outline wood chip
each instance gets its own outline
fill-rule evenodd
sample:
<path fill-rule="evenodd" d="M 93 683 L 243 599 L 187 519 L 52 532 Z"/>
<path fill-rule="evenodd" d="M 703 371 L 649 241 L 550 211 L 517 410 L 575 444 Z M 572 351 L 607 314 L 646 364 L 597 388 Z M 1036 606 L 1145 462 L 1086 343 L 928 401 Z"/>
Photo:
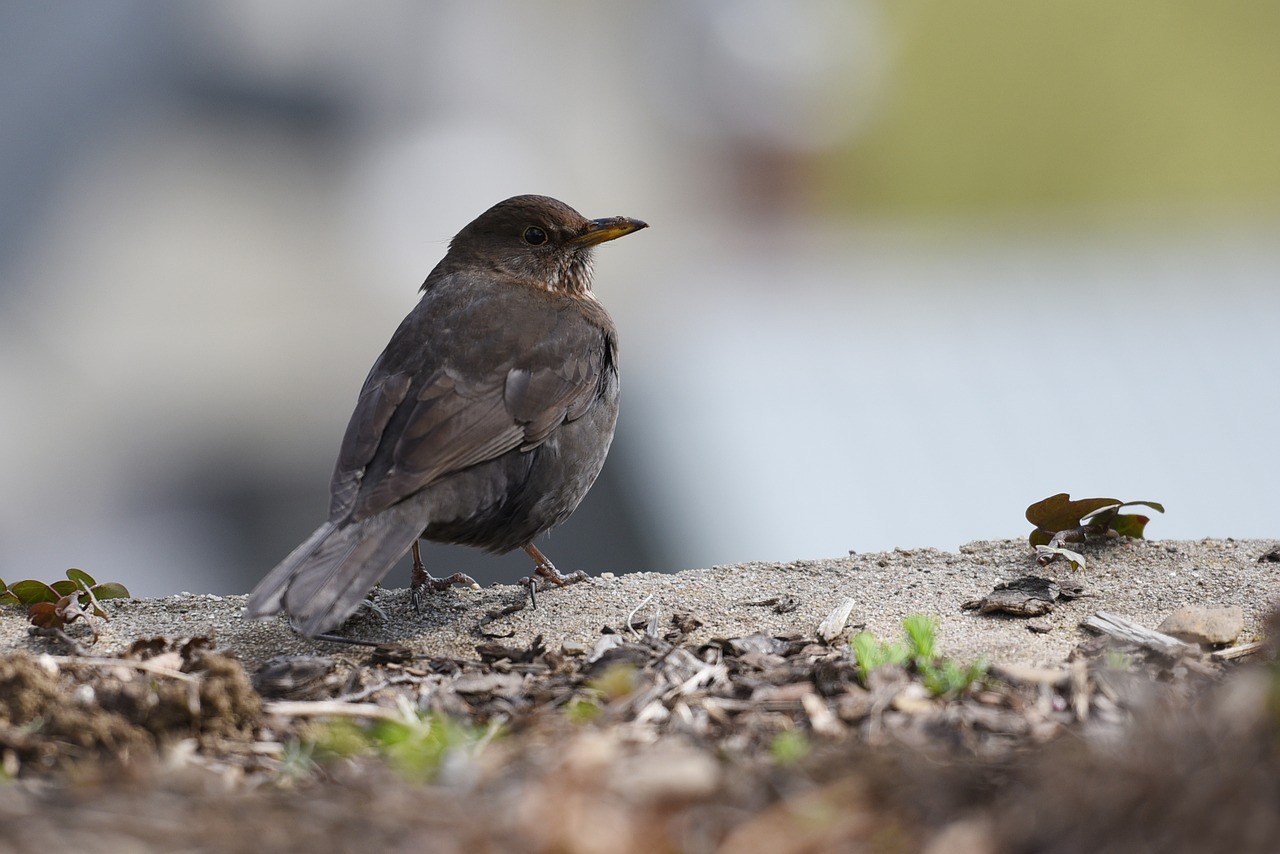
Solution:
<path fill-rule="evenodd" d="M 996 585 L 992 592 L 981 599 L 964 602 L 961 607 L 966 610 L 976 610 L 981 614 L 1001 613 L 1025 617 L 1036 617 L 1052 612 L 1054 603 L 1060 594 L 1060 585 L 1049 579 L 1036 576 L 1024 576 L 1015 580 Z"/>
<path fill-rule="evenodd" d="M 928 714 L 937 711 L 939 707 L 932 699 L 927 690 L 921 685 L 917 683 L 909 683 L 893 696 L 891 704 L 894 709 L 913 715 Z"/>
<path fill-rule="evenodd" d="M 587 659 L 588 664 L 596 662 L 611 650 L 623 644 L 623 639 L 619 636 L 615 634 L 607 634 L 600 637 Z"/>
<path fill-rule="evenodd" d="M 1069 681 L 1070 675 L 1066 669 L 1058 668 L 1044 668 L 1018 664 L 993 664 L 990 668 L 990 673 L 998 678 L 1015 685 L 1019 684 L 1034 685 L 1046 685 L 1054 687 L 1065 687 Z"/>
<path fill-rule="evenodd" d="M 1210 654 L 1210 658 L 1219 661 L 1231 661 L 1254 656 L 1263 650 L 1266 645 L 1264 641 L 1255 641 L 1216 651 Z"/>
<path fill-rule="evenodd" d="M 1091 696 L 1089 690 L 1088 665 L 1084 658 L 1075 658 L 1070 663 L 1071 707 L 1077 721 L 1084 722 L 1088 719 Z"/>
<path fill-rule="evenodd" d="M 853 598 L 846 598 L 817 626 L 817 636 L 823 641 L 829 643 L 837 638 L 843 632 L 856 603 Z"/>
<path fill-rule="evenodd" d="M 400 722 L 404 721 L 404 714 L 394 709 L 371 703 L 350 703 L 338 701 L 274 701 L 263 703 L 263 710 L 265 714 L 287 717 L 350 717 L 387 720 Z"/>
<path fill-rule="evenodd" d="M 846 727 L 832 712 L 823 698 L 814 693 L 807 693 L 800 698 L 806 715 L 810 722 L 813 732 L 820 735 L 836 738 L 843 736 L 846 732 Z"/>
<path fill-rule="evenodd" d="M 505 673 L 498 672 L 478 673 L 466 672 L 457 677 L 453 683 L 454 690 L 459 694 L 469 696 L 513 698 L 520 693 L 524 685 L 524 677 L 516 672 Z"/>
<path fill-rule="evenodd" d="M 1197 648 L 1169 635 L 1145 627 L 1137 623 L 1106 611 L 1099 611 L 1083 621 L 1081 625 L 1096 632 L 1166 654 L 1175 655 L 1197 650 Z"/>

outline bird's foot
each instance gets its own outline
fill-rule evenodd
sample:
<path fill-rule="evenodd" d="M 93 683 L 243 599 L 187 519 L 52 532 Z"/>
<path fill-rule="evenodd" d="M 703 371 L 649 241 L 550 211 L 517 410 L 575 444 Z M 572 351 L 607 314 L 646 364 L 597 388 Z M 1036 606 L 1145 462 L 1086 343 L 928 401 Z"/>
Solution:
<path fill-rule="evenodd" d="M 478 583 L 469 575 L 459 572 L 443 578 L 436 578 L 427 572 L 421 560 L 418 543 L 416 541 L 412 547 L 413 567 L 411 576 L 410 595 L 410 600 L 415 612 L 420 614 L 425 600 L 425 591 L 429 589 L 437 592 L 445 590 L 455 585 L 479 588 Z"/>
<path fill-rule="evenodd" d="M 420 571 L 415 569 L 412 576 L 410 591 L 410 597 L 411 603 L 416 613 L 421 613 L 426 596 L 425 591 L 430 590 L 437 592 L 445 590 L 455 585 L 475 588 L 479 587 L 478 583 L 469 575 L 459 572 L 443 578 L 437 578 L 431 575 L 424 570 Z"/>
<path fill-rule="evenodd" d="M 523 548 L 535 561 L 534 574 L 520 579 L 519 584 L 528 588 L 532 599 L 539 586 L 539 578 L 543 581 L 542 588 L 551 585 L 562 587 L 587 580 L 588 576 L 585 572 L 579 571 L 566 575 L 559 572 L 551 561 L 532 544 L 528 544 Z"/>
<path fill-rule="evenodd" d="M 545 581 L 541 588 L 545 589 L 548 584 L 560 587 L 585 581 L 590 577 L 583 571 L 577 571 L 566 575 L 561 573 L 552 565 L 548 565 L 545 569 L 541 566 L 535 569 L 534 575 L 522 577 L 518 582 L 523 586 L 528 586 L 539 583 L 539 579 Z"/>

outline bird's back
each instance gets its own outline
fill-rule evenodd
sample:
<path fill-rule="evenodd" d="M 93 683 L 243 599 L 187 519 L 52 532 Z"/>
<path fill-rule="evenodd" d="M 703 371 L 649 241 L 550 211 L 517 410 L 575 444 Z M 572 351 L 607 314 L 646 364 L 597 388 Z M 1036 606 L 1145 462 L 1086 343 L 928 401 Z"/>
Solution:
<path fill-rule="evenodd" d="M 446 503 L 460 519 L 466 512 L 550 515 L 558 525 L 562 514 L 548 512 L 554 500 L 529 508 L 518 492 L 533 480 L 557 492 L 575 492 L 582 480 L 593 481 L 611 441 L 617 412 L 616 338 L 611 320 L 598 303 L 566 298 L 526 286 L 463 273 L 448 276 L 430 288 L 400 326 L 366 380 L 344 438 L 331 485 L 331 522 L 339 525 L 368 518 L 447 477 L 456 499 L 461 474 L 483 464 L 487 475 L 503 483 L 474 489 L 474 499 Z M 561 488 L 540 473 L 551 458 L 571 469 Z M 482 545 L 453 529 L 442 541 Z M 488 503 L 512 504 L 501 512 Z"/>

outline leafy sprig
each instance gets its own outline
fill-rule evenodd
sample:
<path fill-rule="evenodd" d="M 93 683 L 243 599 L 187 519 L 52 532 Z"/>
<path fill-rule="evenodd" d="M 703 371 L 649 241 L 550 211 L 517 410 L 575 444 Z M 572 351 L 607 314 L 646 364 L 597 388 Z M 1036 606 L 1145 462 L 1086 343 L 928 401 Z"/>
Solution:
<path fill-rule="evenodd" d="M 1044 565 L 1056 559 L 1067 559 L 1075 570 L 1085 564 L 1085 558 L 1076 550 L 1067 548 L 1065 544 L 1078 544 L 1123 536 L 1142 540 L 1150 517 L 1141 514 L 1120 512 L 1124 507 L 1143 506 L 1164 513 L 1162 504 L 1150 501 L 1122 501 L 1112 498 L 1092 498 L 1072 500 L 1068 493 L 1060 493 L 1030 505 L 1026 511 L 1026 517 L 1035 527 L 1028 538 L 1030 545 L 1037 551 L 1037 564 Z"/>
<path fill-rule="evenodd" d="M 29 622 L 40 628 L 60 628 L 82 617 L 96 616 L 104 619 L 108 617 L 99 600 L 117 598 L 130 598 L 130 593 L 124 585 L 114 582 L 97 582 L 90 574 L 76 568 L 66 570 L 67 579 L 48 583 L 37 580 L 26 580 L 7 585 L 0 579 L 0 605 L 27 605 Z"/>

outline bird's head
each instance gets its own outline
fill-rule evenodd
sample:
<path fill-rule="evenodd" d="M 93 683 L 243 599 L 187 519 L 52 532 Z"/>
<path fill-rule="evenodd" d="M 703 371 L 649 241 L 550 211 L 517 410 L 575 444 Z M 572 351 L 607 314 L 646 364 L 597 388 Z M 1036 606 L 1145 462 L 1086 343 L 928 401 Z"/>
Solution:
<path fill-rule="evenodd" d="M 592 274 L 592 250 L 598 244 L 624 236 L 647 226 L 644 222 L 624 216 L 590 220 L 557 199 L 536 195 L 521 195 L 499 202 L 462 229 L 451 241 L 448 253 L 437 270 L 445 273 L 465 269 L 484 269 L 513 277 L 533 286 L 568 295 L 586 295 L 590 293 Z"/>

